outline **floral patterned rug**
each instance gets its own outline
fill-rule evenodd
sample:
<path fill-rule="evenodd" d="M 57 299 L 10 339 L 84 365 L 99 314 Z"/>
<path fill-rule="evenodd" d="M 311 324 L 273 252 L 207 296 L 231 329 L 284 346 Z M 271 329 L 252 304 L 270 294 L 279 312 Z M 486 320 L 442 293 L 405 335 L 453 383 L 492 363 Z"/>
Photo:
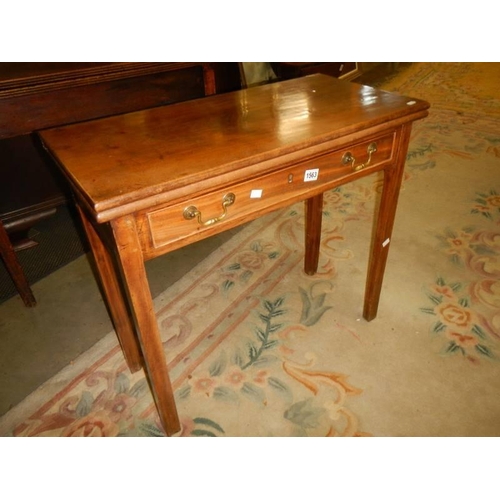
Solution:
<path fill-rule="evenodd" d="M 303 274 L 303 207 L 301 203 L 254 221 L 155 301 L 182 425 L 181 436 L 500 436 L 500 181 L 500 63 L 416 63 L 402 68 L 380 87 L 431 102 L 430 117 L 415 123 L 377 319 L 367 323 L 361 316 L 371 228 L 382 179 L 376 175 L 326 193 L 320 266 L 317 276 Z M 129 373 L 113 331 L 103 340 L 0 419 L 0 436 L 163 436 L 144 373 Z"/>

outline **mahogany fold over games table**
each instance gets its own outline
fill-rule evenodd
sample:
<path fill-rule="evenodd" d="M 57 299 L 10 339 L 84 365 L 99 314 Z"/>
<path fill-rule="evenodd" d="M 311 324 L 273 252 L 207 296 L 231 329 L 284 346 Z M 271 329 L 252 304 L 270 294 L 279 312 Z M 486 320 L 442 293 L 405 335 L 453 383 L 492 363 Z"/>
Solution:
<path fill-rule="evenodd" d="M 363 316 L 370 322 L 376 315 L 411 130 L 412 122 L 427 116 L 429 103 L 322 75 L 306 77 L 43 131 L 39 133 L 45 146 L 58 163 L 71 185 L 93 251 L 113 322 L 129 367 L 133 371 L 145 368 L 165 433 L 170 436 L 181 430 L 144 264 L 148 260 L 299 201 L 305 200 L 305 273 L 314 274 L 318 265 L 324 192 L 377 171 L 384 170 L 384 182 L 369 262 Z"/>

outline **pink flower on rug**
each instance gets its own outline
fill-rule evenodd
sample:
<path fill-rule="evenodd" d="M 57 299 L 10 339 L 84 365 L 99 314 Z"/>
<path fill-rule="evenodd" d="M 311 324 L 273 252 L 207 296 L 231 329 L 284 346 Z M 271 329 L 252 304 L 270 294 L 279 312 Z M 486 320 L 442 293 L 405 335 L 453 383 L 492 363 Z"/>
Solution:
<path fill-rule="evenodd" d="M 270 373 L 266 370 L 259 370 L 253 377 L 253 382 L 257 385 L 263 387 L 267 385 L 268 378 Z"/>
<path fill-rule="evenodd" d="M 241 266 L 244 268 L 252 270 L 256 270 L 261 268 L 263 263 L 266 256 L 263 252 L 252 252 L 248 251 L 240 254 L 238 259 Z"/>
<path fill-rule="evenodd" d="M 455 331 L 446 332 L 446 336 L 453 341 L 458 345 L 466 350 L 473 347 L 478 344 L 477 338 L 471 335 L 466 335 Z"/>
<path fill-rule="evenodd" d="M 456 299 L 456 295 L 451 287 L 446 285 L 442 286 L 438 285 L 435 285 L 431 288 L 438 294 L 446 297 L 446 298 L 455 300 Z"/>
<path fill-rule="evenodd" d="M 196 377 L 190 378 L 189 383 L 194 391 L 206 395 L 207 397 L 211 397 L 214 391 L 217 386 L 217 382 L 214 378 L 207 376 L 203 377 Z"/>
<path fill-rule="evenodd" d="M 122 393 L 121 394 L 117 394 L 113 400 L 106 402 L 104 409 L 109 412 L 109 417 L 112 421 L 117 423 L 121 420 L 128 420 L 132 418 L 132 414 L 131 410 L 138 400 L 126 394 Z"/>
<path fill-rule="evenodd" d="M 473 326 L 474 314 L 472 310 L 457 303 L 449 302 L 444 302 L 436 306 L 435 312 L 440 318 L 441 322 L 453 328 L 461 330 L 468 330 Z"/>
<path fill-rule="evenodd" d="M 495 207 L 500 207 L 500 195 L 495 195 L 488 197 L 486 200 L 489 205 Z"/>
<path fill-rule="evenodd" d="M 242 371 L 240 367 L 234 366 L 228 373 L 225 377 L 224 380 L 235 389 L 240 389 L 245 382 L 247 378 L 246 374 Z"/>
<path fill-rule="evenodd" d="M 471 237 L 471 235 L 465 232 L 461 232 L 460 235 L 453 238 L 448 238 L 447 240 L 450 246 L 449 253 L 454 254 L 461 254 L 465 252 L 469 248 L 469 244 Z"/>
<path fill-rule="evenodd" d="M 66 428 L 62 436 L 65 437 L 110 437 L 117 436 L 119 432 L 119 429 L 115 422 L 112 421 L 104 411 L 93 412 L 84 417 L 75 421 Z"/>
<path fill-rule="evenodd" d="M 477 204 L 473 206 L 472 210 L 485 213 L 489 213 L 490 211 L 490 207 L 484 205 L 478 204 Z"/>

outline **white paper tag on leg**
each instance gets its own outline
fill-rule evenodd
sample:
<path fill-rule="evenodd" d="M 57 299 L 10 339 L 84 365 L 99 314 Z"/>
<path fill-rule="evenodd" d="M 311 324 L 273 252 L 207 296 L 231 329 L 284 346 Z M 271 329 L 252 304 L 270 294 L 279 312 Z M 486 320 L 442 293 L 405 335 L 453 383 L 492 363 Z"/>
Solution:
<path fill-rule="evenodd" d="M 315 181 L 318 179 L 319 173 L 319 168 L 315 168 L 317 169 L 310 169 L 305 171 L 304 176 L 304 182 L 308 182 Z"/>
<path fill-rule="evenodd" d="M 390 240 L 388 237 L 382 244 L 383 247 L 385 247 L 389 244 Z"/>
<path fill-rule="evenodd" d="M 263 190 L 261 189 L 252 189 L 250 193 L 250 198 L 261 198 L 262 196 Z"/>

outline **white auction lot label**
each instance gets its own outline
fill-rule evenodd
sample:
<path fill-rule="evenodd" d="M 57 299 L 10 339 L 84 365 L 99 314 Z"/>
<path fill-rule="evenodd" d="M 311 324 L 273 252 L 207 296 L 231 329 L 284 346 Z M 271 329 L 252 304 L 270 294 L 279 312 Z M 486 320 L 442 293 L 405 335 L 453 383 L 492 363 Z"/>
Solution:
<path fill-rule="evenodd" d="M 310 169 L 305 171 L 304 176 L 304 182 L 308 182 L 315 181 L 318 179 L 319 173 L 319 168 L 315 169 Z"/>

